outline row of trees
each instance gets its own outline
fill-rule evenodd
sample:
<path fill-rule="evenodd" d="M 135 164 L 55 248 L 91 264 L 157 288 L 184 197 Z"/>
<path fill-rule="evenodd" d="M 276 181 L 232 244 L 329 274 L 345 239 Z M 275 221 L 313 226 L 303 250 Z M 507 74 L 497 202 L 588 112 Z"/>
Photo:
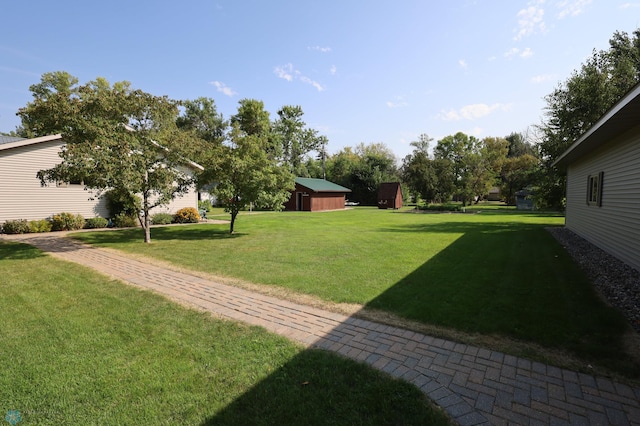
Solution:
<path fill-rule="evenodd" d="M 293 188 L 294 176 L 304 172 L 304 159 L 309 150 L 321 150 L 327 139 L 305 126 L 301 107 L 288 105 L 278 111 L 278 118 L 272 122 L 262 102 L 249 99 L 240 101 L 237 113 L 228 122 L 219 114 L 212 99 L 204 98 L 187 101 L 177 101 L 132 89 L 127 81 L 111 84 L 102 77 L 80 86 L 77 78 L 65 72 L 55 72 L 42 75 L 41 82 L 30 87 L 34 99 L 18 112 L 23 124 L 17 131 L 20 136 L 33 137 L 61 133 L 66 144 L 61 154 L 62 162 L 53 168 L 38 172 L 42 184 L 60 181 L 83 181 L 86 187 L 100 193 L 110 189 L 132 199 L 135 193 L 142 198 L 139 220 L 145 234 L 145 243 L 150 241 L 150 209 L 165 204 L 194 184 L 215 184 L 215 191 L 221 203 L 231 215 L 230 233 L 234 231 L 236 215 L 250 203 L 263 208 L 279 209 Z M 191 167 L 204 166 L 194 175 L 185 171 L 185 165 L 190 163 Z"/>
<path fill-rule="evenodd" d="M 640 29 L 631 34 L 615 32 L 608 50 L 598 51 L 546 98 L 545 120 L 535 128 L 538 139 L 533 146 L 522 134 L 514 133 L 504 138 L 476 138 L 460 132 L 443 138 L 431 149 L 432 139 L 424 133 L 412 144 L 414 151 L 403 159 L 400 169 L 393 153 L 382 143 L 348 147 L 331 156 L 326 155 L 327 138 L 305 125 L 301 106 L 283 106 L 273 121 L 260 100 L 241 99 L 236 113 L 227 121 L 218 113 L 213 98 L 178 101 L 132 89 L 127 81 L 112 84 L 101 78 L 79 86 L 78 79 L 65 72 L 46 73 L 40 82 L 30 87 L 34 99 L 18 112 L 23 124 L 17 131 L 20 136 L 33 137 L 62 132 L 66 145 L 60 165 L 38 174 L 42 182 L 82 180 L 88 188 L 103 191 L 109 188 L 125 194 L 140 194 L 142 198 L 141 224 L 145 232 L 145 241 L 150 241 L 148 210 L 173 198 L 196 181 L 182 170 L 187 158 L 205 167 L 196 177 L 198 184 L 215 184 L 217 198 L 231 214 L 231 233 L 238 213 L 250 203 L 263 208 L 280 208 L 293 186 L 294 176 L 325 178 L 352 189 L 351 198 L 364 204 L 375 204 L 377 188 L 381 182 L 402 180 L 411 192 L 427 201 L 445 201 L 454 197 L 466 204 L 486 194 L 492 186 L 499 185 L 507 201 L 513 202 L 514 192 L 526 186 L 535 187 L 538 206 L 562 208 L 564 193 L 564 178 L 562 172 L 554 169 L 553 162 L 573 142 L 590 127 L 620 98 L 640 80 Z"/>

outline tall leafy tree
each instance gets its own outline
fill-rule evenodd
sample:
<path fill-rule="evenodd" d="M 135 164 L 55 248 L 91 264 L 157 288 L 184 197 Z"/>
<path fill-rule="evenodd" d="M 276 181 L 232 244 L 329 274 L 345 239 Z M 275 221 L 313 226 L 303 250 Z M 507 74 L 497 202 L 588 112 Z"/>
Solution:
<path fill-rule="evenodd" d="M 308 176 L 309 174 L 304 165 L 304 159 L 307 154 L 312 151 L 320 151 L 325 140 L 321 137 L 315 129 L 306 128 L 306 124 L 303 120 L 303 112 L 301 106 L 284 106 L 278 112 L 278 119 L 273 123 L 273 127 L 275 139 L 280 148 L 280 152 L 284 163 L 288 164 L 292 173 L 298 176 Z"/>
<path fill-rule="evenodd" d="M 608 109 L 640 80 L 640 28 L 630 35 L 624 32 L 615 32 L 609 42 L 609 49 L 600 51 L 593 51 L 592 56 L 583 63 L 579 70 L 574 71 L 571 76 L 545 97 L 546 105 L 545 119 L 540 127 L 543 137 L 540 146 L 541 161 L 543 161 L 538 190 L 538 202 L 548 207 L 561 208 L 564 194 L 565 180 L 563 175 L 552 167 L 552 163 L 576 140 L 593 125 Z"/>
<path fill-rule="evenodd" d="M 57 73 L 54 79 L 50 73 L 45 75 L 40 85 L 33 86 L 34 101 L 19 111 L 25 128 L 37 135 L 61 132 L 66 145 L 60 154 L 62 162 L 50 169 L 40 171 L 38 175 L 43 185 L 50 182 L 82 180 L 87 188 L 100 193 L 112 189 L 124 194 L 139 195 L 142 199 L 142 211 L 137 215 L 144 232 L 144 242 L 150 242 L 150 210 L 154 207 L 166 204 L 179 195 L 185 193 L 193 182 L 192 176 L 184 171 L 185 159 L 181 153 L 181 147 L 189 144 L 184 132 L 180 132 L 175 123 L 178 113 L 177 102 L 140 91 L 131 89 L 127 82 L 115 83 L 112 87 L 105 79 L 99 78 L 82 86 L 76 86 L 76 78 L 71 78 L 65 73 Z"/>
<path fill-rule="evenodd" d="M 257 208 L 267 208 L 279 210 L 290 195 L 290 191 L 294 189 L 294 178 L 287 168 L 280 166 L 275 159 L 269 157 L 266 149 L 269 143 L 266 135 L 248 134 L 241 130 L 236 120 L 229 135 L 229 139 L 220 152 L 220 157 L 215 166 L 218 178 L 215 190 L 218 201 L 231 216 L 229 233 L 234 233 L 236 220 L 239 213 L 253 203 Z"/>

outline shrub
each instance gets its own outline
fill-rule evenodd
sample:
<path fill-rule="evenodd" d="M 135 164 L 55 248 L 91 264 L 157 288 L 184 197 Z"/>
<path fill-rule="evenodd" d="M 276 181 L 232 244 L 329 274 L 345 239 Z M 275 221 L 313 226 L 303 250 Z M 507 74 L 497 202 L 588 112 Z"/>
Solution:
<path fill-rule="evenodd" d="M 28 222 L 29 232 L 33 233 L 37 233 L 50 232 L 52 229 L 52 223 L 49 221 L 45 219 L 40 219 L 42 220 L 35 220 Z"/>
<path fill-rule="evenodd" d="M 66 231 L 82 229 L 84 226 L 85 221 L 83 216 L 79 214 L 75 215 L 71 213 L 66 212 L 62 212 L 62 213 L 54 215 L 51 220 L 52 226 L 52 231 Z"/>
<path fill-rule="evenodd" d="M 174 222 L 179 223 L 197 223 L 201 220 L 198 212 L 196 208 L 190 207 L 186 207 L 177 211 L 174 216 Z"/>
<path fill-rule="evenodd" d="M 104 218 L 100 217 L 94 217 L 86 220 L 84 227 L 88 229 L 94 229 L 103 228 L 107 227 L 108 223 L 108 220 Z"/>
<path fill-rule="evenodd" d="M 434 211 L 441 211 L 458 212 L 462 211 L 462 206 L 454 204 L 431 204 L 427 206 L 422 206 L 421 205 L 420 210 Z"/>
<path fill-rule="evenodd" d="M 115 217 L 121 214 L 124 214 L 129 216 L 136 217 L 141 208 L 142 203 L 140 197 L 131 194 L 126 191 L 119 189 L 112 189 L 105 194 L 107 208 L 111 217 Z"/>
<path fill-rule="evenodd" d="M 137 217 L 123 213 L 120 213 L 113 218 L 113 225 L 118 228 L 135 227 L 138 225 L 138 221 Z"/>
<path fill-rule="evenodd" d="M 170 224 L 173 220 L 173 215 L 169 213 L 157 213 L 151 216 L 151 223 L 154 225 Z"/>
<path fill-rule="evenodd" d="M 27 220 L 23 219 L 17 220 L 7 220 L 2 227 L 2 231 L 7 234 L 20 234 L 29 233 L 30 231 L 29 225 Z"/>

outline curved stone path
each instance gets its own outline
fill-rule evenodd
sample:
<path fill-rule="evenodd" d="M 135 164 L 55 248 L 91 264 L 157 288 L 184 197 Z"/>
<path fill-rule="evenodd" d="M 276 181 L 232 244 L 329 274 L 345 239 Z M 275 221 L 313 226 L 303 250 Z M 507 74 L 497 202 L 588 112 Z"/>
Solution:
<path fill-rule="evenodd" d="M 368 364 L 393 376 L 413 383 L 461 425 L 495 424 L 542 425 L 640 425 L 640 388 L 635 388 L 603 378 L 563 369 L 494 351 L 432 337 L 402 329 L 334 313 L 278 299 L 134 260 L 123 254 L 88 246 L 53 233 L 3 237 L 33 245 L 59 258 L 85 265 L 124 282 L 157 292 L 177 301 L 193 305 L 223 317 L 260 326 L 310 347 L 322 348 Z"/>

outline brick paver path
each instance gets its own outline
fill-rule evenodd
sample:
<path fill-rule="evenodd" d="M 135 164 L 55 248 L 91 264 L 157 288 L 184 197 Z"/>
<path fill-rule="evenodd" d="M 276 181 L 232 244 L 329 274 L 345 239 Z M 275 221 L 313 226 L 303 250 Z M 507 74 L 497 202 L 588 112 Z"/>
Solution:
<path fill-rule="evenodd" d="M 551 424 L 640 425 L 640 390 L 608 379 L 570 371 L 498 352 L 432 337 L 406 330 L 329 312 L 232 287 L 194 276 L 143 263 L 114 252 L 90 247 L 54 234 L 38 234 L 11 238 L 34 245 L 60 258 L 85 265 L 128 283 L 160 293 L 178 301 L 185 302 L 224 317 L 260 326 L 310 347 L 322 348 L 368 364 L 391 375 L 413 383 L 462 425 L 491 424 L 547 425 Z"/>

